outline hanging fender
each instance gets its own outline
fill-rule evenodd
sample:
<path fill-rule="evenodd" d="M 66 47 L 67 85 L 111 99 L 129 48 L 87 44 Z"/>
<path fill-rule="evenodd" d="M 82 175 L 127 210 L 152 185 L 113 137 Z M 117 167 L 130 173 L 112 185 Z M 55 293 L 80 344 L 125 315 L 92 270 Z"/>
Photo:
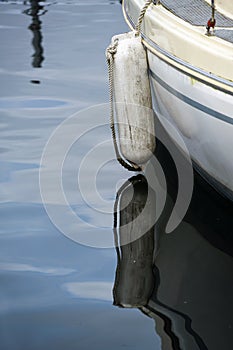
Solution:
<path fill-rule="evenodd" d="M 110 85 L 112 85 L 113 111 L 116 117 L 119 144 L 122 155 L 127 161 L 138 165 L 142 165 L 148 161 L 153 153 L 155 148 L 155 136 L 154 113 L 152 107 L 152 102 L 150 84 L 148 73 L 147 58 L 146 51 L 141 41 L 140 35 L 135 35 L 134 31 L 118 35 L 112 38 L 111 44 L 107 51 L 107 55 L 112 54 L 113 58 L 110 63 L 113 66 L 109 68 L 112 73 L 112 77 L 110 77 Z"/>

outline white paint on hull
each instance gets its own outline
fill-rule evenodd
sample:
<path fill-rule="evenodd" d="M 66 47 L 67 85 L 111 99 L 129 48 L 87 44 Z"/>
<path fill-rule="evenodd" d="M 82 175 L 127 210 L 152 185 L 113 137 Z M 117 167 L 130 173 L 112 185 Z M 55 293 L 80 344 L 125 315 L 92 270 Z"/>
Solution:
<path fill-rule="evenodd" d="M 231 18 L 233 18 L 233 4 L 232 0 L 215 0 L 215 6 L 218 11 L 226 15 Z M 205 0 L 205 1 L 211 5 L 211 0 Z"/>
<path fill-rule="evenodd" d="M 233 191 L 233 124 L 233 99 L 231 95 L 213 88 L 193 79 L 189 76 L 182 73 L 161 60 L 148 51 L 149 64 L 152 74 L 152 86 L 155 96 L 156 102 L 154 107 L 162 123 L 168 131 L 166 121 L 167 120 L 172 122 L 182 136 L 193 160 L 209 175 L 232 191 Z M 169 135 L 174 138 L 172 134 Z"/>

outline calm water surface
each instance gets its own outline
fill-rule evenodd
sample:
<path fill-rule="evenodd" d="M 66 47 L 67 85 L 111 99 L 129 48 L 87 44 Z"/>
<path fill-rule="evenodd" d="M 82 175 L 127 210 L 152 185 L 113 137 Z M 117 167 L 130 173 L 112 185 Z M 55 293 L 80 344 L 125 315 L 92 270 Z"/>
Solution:
<path fill-rule="evenodd" d="M 174 196 L 173 183 L 176 179 L 175 171 L 167 167 L 170 155 L 158 144 L 158 159 L 169 174 L 167 178 L 171 192 L 162 217 L 143 237 L 116 250 L 113 239 L 121 240 L 123 232 L 113 228 L 113 208 L 127 200 L 130 189 L 134 189 L 134 196 L 126 214 L 123 209 L 116 219 L 122 221 L 134 218 L 135 210 L 141 211 L 149 191 L 144 176 L 130 178 L 130 174 L 115 162 L 108 122 L 108 109 L 106 105 L 108 100 L 107 71 L 104 52 L 112 35 L 128 30 L 124 22 L 119 1 L 96 0 L 42 2 L 39 8 L 37 1 L 0 1 L 0 154 L 1 171 L 0 176 L 0 281 L 0 341 L 2 350 L 67 349 L 163 349 L 233 349 L 233 332 L 232 307 L 233 303 L 232 218 L 232 205 L 221 198 L 196 175 L 193 200 L 185 218 L 172 235 L 164 235 L 165 225 L 170 213 Z M 68 144 L 63 166 L 63 189 L 70 207 L 80 220 L 75 222 L 64 214 L 54 178 L 56 160 L 60 155 L 60 148 L 72 134 L 72 130 L 80 136 L 73 144 Z M 60 141 L 53 150 L 48 163 L 51 167 L 46 173 L 46 162 L 41 164 L 42 153 L 52 133 L 61 125 Z M 44 189 L 47 209 L 55 214 L 55 224 L 62 225 L 62 233 L 51 221 L 42 202 L 39 183 L 39 168 L 45 169 L 45 177 L 48 188 Z M 154 216 L 153 198 L 157 195 L 152 193 L 152 203 L 145 215 Z M 61 123 L 71 119 L 71 128 Z M 130 229 L 141 230 L 141 225 Z"/>

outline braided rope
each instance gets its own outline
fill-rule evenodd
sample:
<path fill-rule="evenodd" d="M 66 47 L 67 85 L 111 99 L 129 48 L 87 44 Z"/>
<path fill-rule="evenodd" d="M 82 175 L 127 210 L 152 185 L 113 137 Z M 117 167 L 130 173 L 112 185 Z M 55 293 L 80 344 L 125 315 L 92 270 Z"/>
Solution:
<path fill-rule="evenodd" d="M 140 12 L 140 13 L 137 24 L 135 30 L 136 28 L 136 32 L 135 35 L 138 36 L 140 35 L 141 31 L 141 26 L 146 12 L 148 8 L 152 2 L 154 0 L 147 0 L 144 5 Z"/>
<path fill-rule="evenodd" d="M 211 0 L 211 17 L 208 21 L 206 27 L 207 30 L 206 35 L 211 36 L 209 35 L 214 35 L 214 29 L 216 24 L 215 13 L 215 1 L 213 0 Z M 211 27 L 213 32 L 211 33 L 210 31 Z"/>
<path fill-rule="evenodd" d="M 211 0 L 212 15 L 212 21 L 216 20 L 215 19 L 215 1 L 213 0 Z"/>

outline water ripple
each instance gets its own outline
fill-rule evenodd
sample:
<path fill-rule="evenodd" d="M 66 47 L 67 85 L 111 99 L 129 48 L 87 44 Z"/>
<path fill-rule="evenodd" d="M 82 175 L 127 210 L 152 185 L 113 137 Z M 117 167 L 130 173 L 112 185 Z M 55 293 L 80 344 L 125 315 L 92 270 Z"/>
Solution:
<path fill-rule="evenodd" d="M 8 98 L 10 99 L 3 98 L 5 99 L 0 99 L 0 109 L 34 109 L 57 108 L 68 105 L 68 103 L 64 101 L 59 100 L 45 99 L 44 98 L 40 99 L 24 99 L 26 98 L 20 99 L 14 99 Z"/>

